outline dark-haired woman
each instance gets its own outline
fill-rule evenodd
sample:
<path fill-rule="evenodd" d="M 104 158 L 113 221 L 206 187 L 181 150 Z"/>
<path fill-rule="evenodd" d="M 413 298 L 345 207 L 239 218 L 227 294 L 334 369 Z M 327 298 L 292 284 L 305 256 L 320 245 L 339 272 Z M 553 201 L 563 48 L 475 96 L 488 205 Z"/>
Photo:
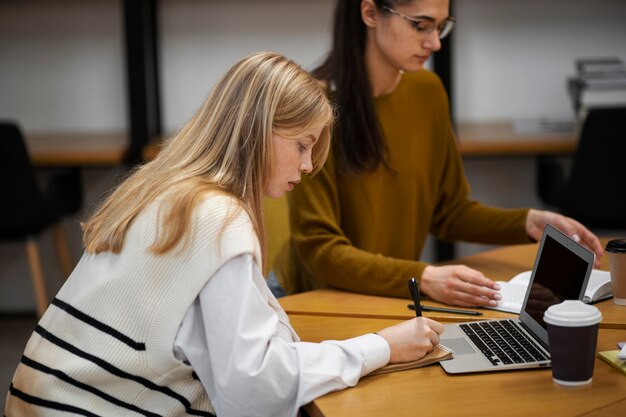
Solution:
<path fill-rule="evenodd" d="M 454 19 L 449 14 L 448 0 L 337 0 L 332 49 L 326 60 L 314 73 L 325 84 L 338 109 L 338 118 L 328 162 L 317 176 L 306 180 L 290 198 L 291 240 L 274 268 L 279 280 L 288 293 L 324 286 L 377 295 L 407 297 L 406 282 L 409 277 L 419 278 L 421 291 L 435 300 L 463 306 L 495 306 L 500 298 L 498 286 L 480 272 L 461 265 L 436 267 L 419 260 L 428 233 L 447 241 L 459 240 L 492 244 L 526 243 L 540 238 L 545 224 L 551 223 L 601 256 L 602 248 L 596 236 L 576 221 L 555 213 L 530 209 L 504 209 L 489 207 L 470 199 L 470 191 L 456 145 L 448 110 L 448 99 L 438 76 L 422 67 L 428 58 L 441 47 L 440 40 L 454 27 Z"/>

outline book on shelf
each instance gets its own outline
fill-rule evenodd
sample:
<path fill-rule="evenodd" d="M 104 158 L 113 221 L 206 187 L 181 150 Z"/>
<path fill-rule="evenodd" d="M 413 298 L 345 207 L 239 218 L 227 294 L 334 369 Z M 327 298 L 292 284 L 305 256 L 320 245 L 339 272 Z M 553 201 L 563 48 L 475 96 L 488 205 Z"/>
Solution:
<path fill-rule="evenodd" d="M 607 58 L 594 58 L 580 59 L 575 61 L 577 73 L 582 76 L 593 76 L 598 75 L 602 76 L 607 74 L 620 73 L 626 73 L 626 66 L 620 58 L 614 57 L 609 57 Z"/>
<path fill-rule="evenodd" d="M 570 119 L 531 118 L 515 119 L 512 123 L 513 130 L 517 133 L 524 134 L 528 133 L 530 134 L 534 134 L 538 133 L 543 134 L 555 133 L 559 134 L 566 133 L 571 133 L 575 131 L 575 121 Z"/>
<path fill-rule="evenodd" d="M 626 83 L 623 88 L 615 89 L 586 89 L 580 93 L 580 107 L 588 109 L 595 108 L 620 107 L 626 107 Z"/>
<path fill-rule="evenodd" d="M 626 106 L 626 74 L 623 77 L 610 79 L 602 79 L 584 80 L 577 78 L 570 78 L 568 81 L 568 91 L 573 104 L 574 109 L 578 111 L 582 109 Z"/>
<path fill-rule="evenodd" d="M 453 358 L 453 351 L 442 345 L 437 345 L 433 350 L 420 359 L 413 361 L 398 363 L 388 364 L 371 372 L 368 376 L 381 374 L 405 370 L 417 368 L 421 367 L 449 359 Z"/>
<path fill-rule="evenodd" d="M 600 77 L 593 77 L 592 76 L 575 78 L 584 88 L 593 89 L 613 89 L 626 88 L 626 72 L 621 73 L 616 73 Z"/>
<path fill-rule="evenodd" d="M 575 61 L 577 76 L 568 78 L 567 83 L 568 92 L 572 101 L 575 112 L 587 109 L 595 108 L 618 107 L 626 106 L 626 65 L 620 58 L 612 57 L 607 58 L 602 58 L 580 59 Z"/>
<path fill-rule="evenodd" d="M 525 296 L 532 271 L 528 270 L 518 274 L 509 281 L 497 281 L 501 288 L 500 293 L 502 297 L 497 306 L 493 307 L 483 307 L 490 309 L 518 314 L 520 313 Z M 594 269 L 591 273 L 582 302 L 590 304 L 612 297 L 612 291 L 610 277 L 610 272 Z"/>

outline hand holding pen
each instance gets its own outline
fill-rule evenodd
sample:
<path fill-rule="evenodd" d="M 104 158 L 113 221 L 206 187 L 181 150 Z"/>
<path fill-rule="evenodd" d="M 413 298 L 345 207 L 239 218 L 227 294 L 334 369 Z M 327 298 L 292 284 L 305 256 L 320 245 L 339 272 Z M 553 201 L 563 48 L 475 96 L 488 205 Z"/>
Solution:
<path fill-rule="evenodd" d="M 444 330 L 444 326 L 440 323 L 428 318 L 421 316 L 419 297 L 419 292 L 414 278 L 413 283 L 409 282 L 409 289 L 411 296 L 415 302 L 417 318 L 405 321 L 381 330 L 376 333 L 388 342 L 390 349 L 390 363 L 406 362 L 418 359 L 422 357 L 427 353 L 433 350 L 435 346 L 439 343 L 440 335 Z"/>

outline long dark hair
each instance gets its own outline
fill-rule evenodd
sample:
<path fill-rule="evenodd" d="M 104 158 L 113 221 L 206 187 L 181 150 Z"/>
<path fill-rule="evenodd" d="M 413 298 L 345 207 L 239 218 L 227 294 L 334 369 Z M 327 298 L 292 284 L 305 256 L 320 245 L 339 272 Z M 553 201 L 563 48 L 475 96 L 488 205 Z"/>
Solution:
<path fill-rule="evenodd" d="M 337 109 L 338 115 L 333 143 L 338 166 L 350 172 L 372 171 L 382 164 L 387 166 L 387 148 L 374 106 L 371 88 L 365 65 L 366 26 L 362 20 L 360 10 L 361 0 L 338 0 L 334 16 L 333 39 L 331 50 L 323 64 L 313 71 L 315 77 L 326 82 L 329 88 L 334 90 L 333 96 Z M 391 7 L 402 1 L 386 0 L 373 0 L 380 11 L 384 6 Z"/>

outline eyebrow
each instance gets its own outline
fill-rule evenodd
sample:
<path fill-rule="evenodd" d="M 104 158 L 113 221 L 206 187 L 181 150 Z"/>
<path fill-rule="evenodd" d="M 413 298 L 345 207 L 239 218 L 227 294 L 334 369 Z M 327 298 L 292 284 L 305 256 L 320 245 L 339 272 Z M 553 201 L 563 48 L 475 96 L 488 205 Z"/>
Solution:
<path fill-rule="evenodd" d="M 438 21 L 434 18 L 430 16 L 422 15 L 420 15 L 416 16 L 409 16 L 415 19 L 426 20 L 437 23 L 435 22 Z"/>
<path fill-rule="evenodd" d="M 429 21 L 434 23 L 438 23 L 437 19 L 436 19 L 433 17 L 425 15 L 420 15 L 416 16 L 408 16 L 414 19 L 423 20 Z M 449 14 L 447 17 L 442 20 L 441 20 L 440 24 L 441 24 L 451 18 Z"/>

